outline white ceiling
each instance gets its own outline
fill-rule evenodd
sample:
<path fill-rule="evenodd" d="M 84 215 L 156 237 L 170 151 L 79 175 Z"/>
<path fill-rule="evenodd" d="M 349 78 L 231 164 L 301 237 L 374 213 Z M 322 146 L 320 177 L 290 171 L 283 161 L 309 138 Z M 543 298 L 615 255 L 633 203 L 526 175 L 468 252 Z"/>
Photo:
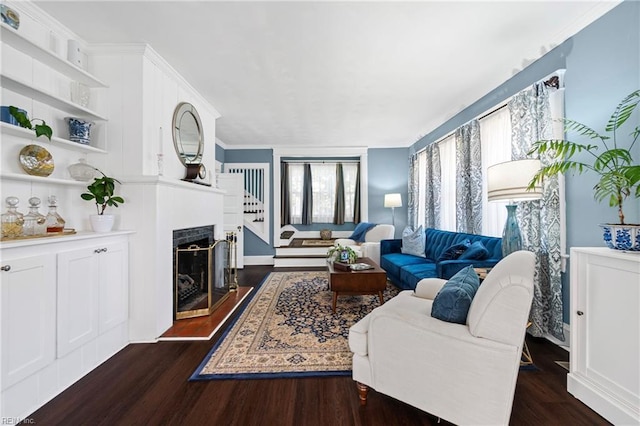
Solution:
<path fill-rule="evenodd" d="M 308 1 L 302 2 L 130 1 L 34 2 L 87 42 L 147 42 L 193 85 L 223 116 L 217 120 L 216 135 L 227 148 L 269 146 L 339 146 L 406 147 L 507 80 L 527 65 L 583 28 L 616 5 L 618 1 L 586 1 L 412 2 Z"/>

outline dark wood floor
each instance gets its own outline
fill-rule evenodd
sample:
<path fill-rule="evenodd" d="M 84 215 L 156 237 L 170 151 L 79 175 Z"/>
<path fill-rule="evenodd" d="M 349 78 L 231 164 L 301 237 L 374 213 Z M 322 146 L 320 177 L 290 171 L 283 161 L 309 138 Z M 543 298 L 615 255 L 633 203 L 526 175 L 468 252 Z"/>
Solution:
<path fill-rule="evenodd" d="M 177 342 L 161 342 L 154 344 L 134 344 L 127 347 L 79 381 L 31 416 L 32 424 L 45 425 L 298 425 L 310 426 L 355 425 L 437 425 L 437 418 L 372 390 L 366 407 L 360 407 L 354 382 L 348 377 L 188 382 L 190 376 L 223 331 L 218 331 L 211 341 Z M 566 370 L 555 364 L 556 360 L 568 360 L 568 352 L 543 339 L 528 338 L 528 343 L 538 371 L 520 371 L 511 420 L 512 425 L 603 425 L 609 423 L 566 392 Z M 251 266 L 240 272 L 240 285 L 256 285 L 273 269 L 269 267 Z"/>

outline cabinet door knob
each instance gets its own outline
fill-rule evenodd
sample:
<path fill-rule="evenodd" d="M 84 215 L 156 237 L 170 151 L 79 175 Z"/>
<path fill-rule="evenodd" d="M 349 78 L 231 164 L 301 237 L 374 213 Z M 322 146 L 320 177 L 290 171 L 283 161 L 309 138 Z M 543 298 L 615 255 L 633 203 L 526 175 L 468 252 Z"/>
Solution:
<path fill-rule="evenodd" d="M 584 315 L 584 312 L 579 310 L 576 312 L 578 316 L 580 316 Z"/>
<path fill-rule="evenodd" d="M 0 266 L 0 270 L 3 271 L 10 271 L 11 267 L 10 265 L 6 265 L 1 267 Z"/>

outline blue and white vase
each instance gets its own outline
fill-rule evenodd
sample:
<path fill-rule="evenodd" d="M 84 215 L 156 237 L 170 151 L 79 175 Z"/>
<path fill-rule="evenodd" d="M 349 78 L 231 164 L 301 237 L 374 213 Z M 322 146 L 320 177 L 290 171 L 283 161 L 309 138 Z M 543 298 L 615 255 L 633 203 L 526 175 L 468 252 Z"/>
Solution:
<path fill-rule="evenodd" d="M 628 251 L 640 251 L 640 225 L 601 224 L 599 225 L 603 230 L 603 238 L 606 245 L 612 249 Z"/>
<path fill-rule="evenodd" d="M 67 121 L 69 129 L 69 138 L 71 141 L 86 145 L 90 145 L 90 132 L 91 126 L 95 123 L 78 118 L 70 117 L 66 117 L 65 120 Z"/>

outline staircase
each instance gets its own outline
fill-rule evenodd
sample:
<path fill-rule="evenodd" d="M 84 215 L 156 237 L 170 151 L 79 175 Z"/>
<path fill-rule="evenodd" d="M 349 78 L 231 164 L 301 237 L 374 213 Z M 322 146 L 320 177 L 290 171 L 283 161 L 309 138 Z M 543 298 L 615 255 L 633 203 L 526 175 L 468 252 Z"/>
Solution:
<path fill-rule="evenodd" d="M 270 245 L 269 223 L 270 225 L 270 207 L 269 202 L 270 198 L 269 175 L 270 165 L 267 163 L 228 163 L 223 166 L 226 173 L 235 173 L 242 174 L 244 178 L 244 199 L 243 203 L 244 219 L 244 226 L 266 243 Z"/>
<path fill-rule="evenodd" d="M 297 231 L 290 239 L 280 239 L 280 247 L 276 247 L 276 253 L 274 257 L 274 267 L 321 267 L 326 266 L 326 253 L 330 247 L 291 247 L 290 244 L 294 238 L 319 238 L 319 231 Z M 351 235 L 351 231 L 333 231 L 333 238 L 346 238 Z"/>

